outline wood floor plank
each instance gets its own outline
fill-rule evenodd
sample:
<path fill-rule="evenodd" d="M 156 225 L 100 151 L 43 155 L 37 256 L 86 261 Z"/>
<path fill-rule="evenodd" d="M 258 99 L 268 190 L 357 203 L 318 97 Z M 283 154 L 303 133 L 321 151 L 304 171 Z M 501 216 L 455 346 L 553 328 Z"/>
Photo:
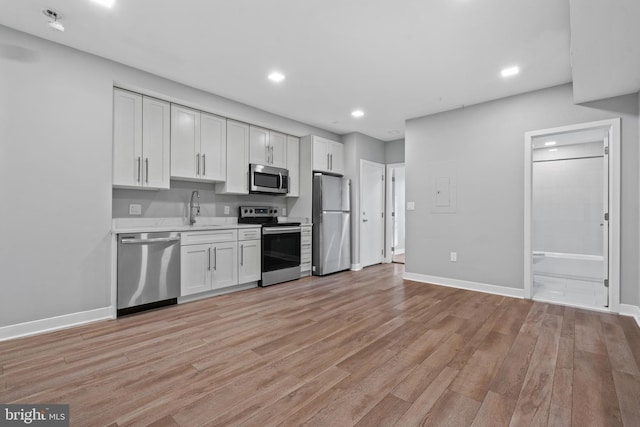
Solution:
<path fill-rule="evenodd" d="M 619 405 L 619 400 L 617 396 L 609 361 L 606 355 L 579 350 L 576 343 L 574 362 L 573 397 L 572 402 L 572 425 L 617 426 L 623 425 Z"/>
<path fill-rule="evenodd" d="M 489 425 L 640 425 L 640 329 L 631 318 L 403 280 L 403 265 L 380 265 L 323 277 L 311 277 L 266 288 L 258 288 L 26 338 L 0 342 L 0 402 L 29 402 L 70 403 L 73 426 L 121 426 L 231 425 L 257 426 L 326 425 L 334 426 Z"/>
<path fill-rule="evenodd" d="M 541 328 L 519 398 L 511 421 L 512 425 L 544 425 L 548 420 L 551 396 L 553 387 L 553 381 L 559 345 L 561 330 L 561 317 L 545 313 L 541 319 Z"/>

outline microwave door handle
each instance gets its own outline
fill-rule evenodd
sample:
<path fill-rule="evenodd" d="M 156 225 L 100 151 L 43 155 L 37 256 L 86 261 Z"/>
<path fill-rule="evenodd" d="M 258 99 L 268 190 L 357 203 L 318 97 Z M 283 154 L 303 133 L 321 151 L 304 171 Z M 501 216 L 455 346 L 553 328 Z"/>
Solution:
<path fill-rule="evenodd" d="M 283 188 L 283 178 L 282 173 L 279 172 L 278 174 L 279 176 L 279 190 L 282 190 Z"/>

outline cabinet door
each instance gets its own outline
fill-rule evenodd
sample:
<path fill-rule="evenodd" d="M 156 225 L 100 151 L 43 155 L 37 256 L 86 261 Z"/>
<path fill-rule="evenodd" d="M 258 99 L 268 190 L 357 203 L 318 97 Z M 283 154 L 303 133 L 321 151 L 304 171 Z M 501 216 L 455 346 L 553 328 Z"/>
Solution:
<path fill-rule="evenodd" d="M 329 144 L 329 149 L 330 159 L 329 157 L 330 172 L 341 175 L 345 174 L 344 173 L 344 146 L 342 143 L 331 141 Z"/>
<path fill-rule="evenodd" d="M 216 192 L 219 194 L 248 194 L 249 160 L 249 125 L 231 120 L 227 120 L 227 149 L 226 182 L 216 185 Z"/>
<path fill-rule="evenodd" d="M 238 246 L 237 241 L 213 244 L 211 258 L 212 256 L 212 268 L 211 272 L 212 276 L 212 289 L 222 288 L 238 284 L 238 269 L 237 250 Z"/>
<path fill-rule="evenodd" d="M 250 163 L 270 165 L 270 153 L 268 145 L 269 139 L 269 130 L 253 126 L 250 126 Z"/>
<path fill-rule="evenodd" d="M 211 244 L 199 244 L 197 245 L 191 245 L 181 246 L 181 296 L 189 295 L 211 290 Z"/>
<path fill-rule="evenodd" d="M 143 97 L 142 145 L 143 149 L 143 159 L 142 163 L 143 171 L 143 186 L 149 188 L 166 189 L 170 189 L 170 103 L 151 98 Z"/>
<path fill-rule="evenodd" d="M 270 164 L 275 167 L 283 168 L 287 168 L 287 144 L 286 135 L 277 132 L 269 131 L 269 137 L 268 150 L 270 154 L 269 156 L 270 160 Z"/>
<path fill-rule="evenodd" d="M 175 105 L 171 105 L 171 176 L 178 178 L 199 178 L 200 141 L 200 112 Z"/>
<path fill-rule="evenodd" d="M 261 240 L 249 240 L 238 242 L 239 259 L 238 282 L 242 284 L 254 281 L 257 281 L 261 279 Z"/>
<path fill-rule="evenodd" d="M 226 178 L 226 146 L 227 142 L 226 137 L 226 119 L 205 113 L 201 113 L 200 152 L 200 177 L 205 180 L 210 181 L 224 181 Z"/>
<path fill-rule="evenodd" d="M 137 94 L 117 89 L 114 89 L 113 100 L 113 186 L 142 186 L 142 96 Z"/>
<path fill-rule="evenodd" d="M 313 170 L 321 172 L 329 172 L 329 163 L 328 140 L 322 138 L 314 137 L 313 140 L 313 151 L 312 155 L 313 159 Z"/>
<path fill-rule="evenodd" d="M 287 168 L 289 172 L 289 192 L 286 196 L 293 197 L 299 197 L 299 147 L 299 138 L 291 136 L 287 136 Z"/>

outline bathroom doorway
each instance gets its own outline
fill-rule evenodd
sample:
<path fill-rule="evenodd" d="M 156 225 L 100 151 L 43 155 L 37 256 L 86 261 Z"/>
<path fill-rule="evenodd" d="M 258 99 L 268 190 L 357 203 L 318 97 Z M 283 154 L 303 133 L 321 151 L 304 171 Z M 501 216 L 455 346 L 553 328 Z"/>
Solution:
<path fill-rule="evenodd" d="M 387 164 L 387 187 L 386 192 L 387 196 L 386 247 L 386 262 L 390 262 L 404 264 L 405 262 L 405 163 Z"/>
<path fill-rule="evenodd" d="M 617 292 L 619 273 L 617 243 L 619 239 L 619 121 L 614 120 L 526 133 L 527 170 L 525 194 L 525 235 L 525 295 L 535 300 L 599 310 L 609 310 L 618 305 Z"/>

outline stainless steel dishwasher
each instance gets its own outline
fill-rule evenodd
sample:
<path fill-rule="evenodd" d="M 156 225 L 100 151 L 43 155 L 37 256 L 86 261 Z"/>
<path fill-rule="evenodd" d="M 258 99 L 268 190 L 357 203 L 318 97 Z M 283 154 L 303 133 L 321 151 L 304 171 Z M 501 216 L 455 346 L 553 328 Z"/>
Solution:
<path fill-rule="evenodd" d="M 153 233 L 127 233 L 118 235 L 117 274 L 117 312 L 118 316 L 124 315 L 139 311 L 177 303 L 177 299 L 180 294 L 180 232 L 155 232 Z"/>

